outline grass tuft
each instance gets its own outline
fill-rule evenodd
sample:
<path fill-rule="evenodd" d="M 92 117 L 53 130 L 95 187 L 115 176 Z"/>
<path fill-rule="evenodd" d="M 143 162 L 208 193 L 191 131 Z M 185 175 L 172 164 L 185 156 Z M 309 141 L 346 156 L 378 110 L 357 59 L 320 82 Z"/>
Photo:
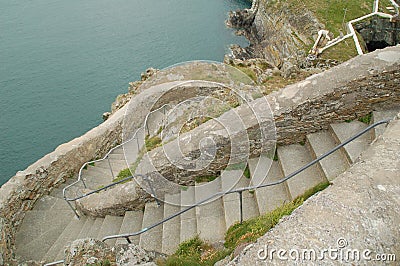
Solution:
<path fill-rule="evenodd" d="M 372 112 L 370 112 L 370 113 L 362 117 L 361 117 L 358 119 L 359 121 L 368 125 L 371 123 L 372 117 Z"/>
<path fill-rule="evenodd" d="M 253 242 L 264 234 L 276 225 L 283 216 L 289 215 L 307 199 L 316 193 L 326 188 L 331 183 L 327 182 L 324 182 L 308 190 L 302 195 L 290 202 L 284 204 L 271 212 L 261 216 L 253 218 L 243 222 L 242 224 L 238 223 L 235 224 L 229 228 L 226 234 L 225 241 L 225 247 L 232 250 L 240 244 L 245 243 Z"/>
<path fill-rule="evenodd" d="M 213 247 L 196 236 L 193 238 L 181 243 L 178 248 L 174 254 L 163 261 L 157 261 L 157 265 L 176 266 L 189 266 L 202 265 L 211 266 L 228 255 L 230 251 L 226 250 L 220 250 Z"/>
<path fill-rule="evenodd" d="M 118 174 L 116 178 L 113 179 L 113 183 L 120 181 L 128 177 L 132 176 L 131 172 L 129 168 L 127 168 L 122 170 L 118 173 Z M 127 182 L 130 181 L 129 179 Z"/>
<path fill-rule="evenodd" d="M 148 134 L 145 138 L 145 145 L 147 152 L 148 152 L 157 147 L 161 146 L 162 141 L 160 137 L 158 136 L 156 136 L 150 137 Z"/>
<path fill-rule="evenodd" d="M 216 179 L 219 176 L 214 175 L 210 175 L 208 176 L 200 176 L 195 178 L 195 182 L 197 183 L 210 182 Z"/>

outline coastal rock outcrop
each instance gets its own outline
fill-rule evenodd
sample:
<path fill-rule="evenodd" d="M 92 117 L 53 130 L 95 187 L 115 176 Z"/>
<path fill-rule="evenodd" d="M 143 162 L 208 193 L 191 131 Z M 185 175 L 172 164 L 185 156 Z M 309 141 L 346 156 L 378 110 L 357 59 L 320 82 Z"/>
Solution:
<path fill-rule="evenodd" d="M 300 51 L 304 51 L 309 45 L 313 44 L 314 40 L 318 32 L 323 26 L 311 12 L 303 7 L 294 7 L 283 1 L 255 0 L 252 9 L 230 12 L 227 25 L 239 30 L 250 42 L 249 46 L 244 48 L 236 46 L 232 50 L 234 57 L 239 59 L 262 58 L 267 60 L 277 67 L 281 67 L 285 59 L 292 57 L 296 57 Z"/>

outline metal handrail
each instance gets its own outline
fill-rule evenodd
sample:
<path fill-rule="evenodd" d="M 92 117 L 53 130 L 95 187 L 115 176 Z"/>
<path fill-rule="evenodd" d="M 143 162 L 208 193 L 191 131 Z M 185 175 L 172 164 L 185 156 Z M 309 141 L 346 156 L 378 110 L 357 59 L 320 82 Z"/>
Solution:
<path fill-rule="evenodd" d="M 77 200 L 106 189 L 116 185 L 122 182 L 133 178 L 137 176 L 143 177 L 148 183 L 150 187 L 152 193 L 152 197 L 154 197 L 159 205 L 159 202 L 157 198 L 149 180 L 146 175 L 136 174 L 138 175 L 131 176 L 118 182 L 112 183 L 104 187 L 90 192 L 82 195 L 75 198 L 67 198 L 66 193 L 69 189 L 81 181 L 85 188 L 87 188 L 86 184 L 82 176 L 82 171 L 90 164 L 103 161 L 107 159 L 109 164 L 112 176 L 114 176 L 109 159 L 109 155 L 118 148 L 122 147 L 126 144 L 133 140 L 138 138 L 138 132 L 143 127 L 139 127 L 135 132 L 133 136 L 128 140 L 110 149 L 103 158 L 87 162 L 82 165 L 79 171 L 77 180 L 63 189 L 63 197 L 73 211 L 78 220 L 80 217 L 76 209 L 72 207 L 71 201 L 75 201 Z M 149 116 L 155 112 L 167 107 L 171 107 L 171 104 L 165 104 L 158 108 L 147 114 L 144 121 L 144 125 L 146 125 L 148 120 Z"/>
<path fill-rule="evenodd" d="M 136 236 L 146 232 L 190 210 L 214 198 L 228 194 L 239 193 L 240 199 L 240 221 L 242 224 L 243 220 L 242 192 L 246 191 L 257 190 L 255 189 L 271 186 L 280 184 L 288 180 L 307 169 L 336 151 L 359 137 L 377 126 L 384 124 L 388 124 L 390 120 L 382 120 L 371 125 L 366 128 L 335 147 L 302 167 L 283 178 L 274 182 L 269 183 L 256 186 L 250 186 L 242 188 L 234 189 L 227 192 L 219 192 L 188 207 L 152 225 L 133 233 L 120 234 L 107 236 L 102 239 L 103 242 L 107 240 L 119 238 L 125 238 L 129 244 L 131 242 L 130 237 Z"/>

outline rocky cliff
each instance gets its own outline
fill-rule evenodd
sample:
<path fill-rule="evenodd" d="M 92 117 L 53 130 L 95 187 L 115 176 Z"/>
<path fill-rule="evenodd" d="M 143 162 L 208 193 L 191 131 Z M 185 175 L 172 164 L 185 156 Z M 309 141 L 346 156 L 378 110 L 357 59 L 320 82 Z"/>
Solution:
<path fill-rule="evenodd" d="M 301 57 L 305 57 L 306 51 L 314 42 L 319 30 L 324 27 L 310 11 L 304 7 L 292 5 L 286 1 L 262 0 L 254 0 L 252 9 L 230 12 L 227 24 L 232 27 L 238 30 L 238 34 L 243 34 L 250 42 L 250 46 L 243 48 L 237 46 L 233 47 L 233 56 L 238 59 L 261 58 L 265 59 L 274 65 L 280 67 L 285 59 Z"/>

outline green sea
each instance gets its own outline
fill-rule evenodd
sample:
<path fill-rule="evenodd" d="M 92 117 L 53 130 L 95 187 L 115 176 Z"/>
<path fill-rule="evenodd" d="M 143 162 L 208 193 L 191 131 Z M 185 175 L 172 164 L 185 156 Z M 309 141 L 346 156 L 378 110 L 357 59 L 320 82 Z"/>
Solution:
<path fill-rule="evenodd" d="M 117 95 L 127 91 L 128 82 L 140 79 L 140 73 L 149 67 L 164 68 L 173 64 L 190 60 L 209 60 L 222 61 L 225 53 L 229 53 L 229 44 L 247 45 L 245 38 L 235 36 L 232 30 L 226 28 L 224 22 L 228 11 L 250 7 L 250 1 L 230 0 L 73 0 L 66 1 L 56 0 L 0 0 L 0 185 L 5 182 L 18 171 L 23 169 L 53 150 L 59 145 L 81 135 L 102 122 L 101 114 L 110 110 L 110 106 Z"/>

